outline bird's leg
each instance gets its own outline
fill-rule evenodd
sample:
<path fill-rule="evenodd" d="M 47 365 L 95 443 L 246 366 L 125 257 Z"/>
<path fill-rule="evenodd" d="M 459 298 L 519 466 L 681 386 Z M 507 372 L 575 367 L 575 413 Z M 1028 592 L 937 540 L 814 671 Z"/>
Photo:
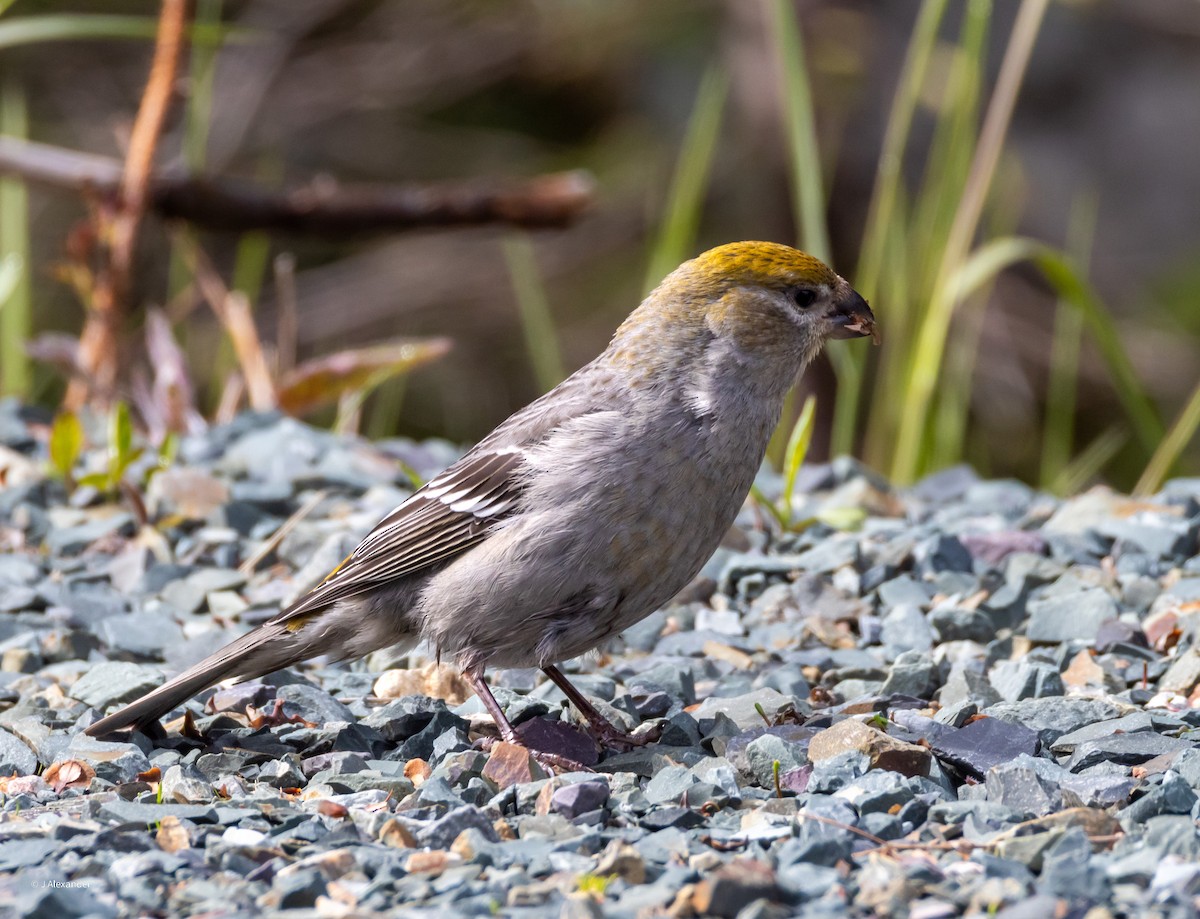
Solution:
<path fill-rule="evenodd" d="M 660 730 L 651 730 L 636 736 L 620 729 L 601 714 L 580 691 L 566 677 L 555 665 L 546 665 L 542 669 L 551 680 L 559 687 L 588 723 L 596 740 L 604 747 L 619 749 L 623 746 L 632 747 L 640 746 L 656 741 L 661 734 Z"/>
<path fill-rule="evenodd" d="M 550 771 L 559 770 L 567 772 L 592 772 L 590 768 L 569 758 L 528 747 L 519 735 L 492 694 L 483 677 L 483 666 L 474 665 L 463 669 L 463 675 L 479 697 L 496 725 L 503 741 L 526 748 L 536 761 Z"/>

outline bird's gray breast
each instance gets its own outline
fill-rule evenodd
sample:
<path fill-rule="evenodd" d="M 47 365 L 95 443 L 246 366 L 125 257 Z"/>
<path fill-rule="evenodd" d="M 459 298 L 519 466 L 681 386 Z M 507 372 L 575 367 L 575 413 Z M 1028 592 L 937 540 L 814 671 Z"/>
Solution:
<path fill-rule="evenodd" d="M 685 585 L 710 557 L 741 506 L 762 456 L 771 424 L 744 417 L 724 423 L 720 417 L 695 411 L 680 399 L 651 413 L 625 407 L 586 414 L 558 427 L 539 443 L 528 448 L 520 509 L 501 523 L 490 537 L 431 579 L 424 601 L 425 633 L 448 653 L 500 666 L 544 664 L 581 654 L 652 612 Z"/>

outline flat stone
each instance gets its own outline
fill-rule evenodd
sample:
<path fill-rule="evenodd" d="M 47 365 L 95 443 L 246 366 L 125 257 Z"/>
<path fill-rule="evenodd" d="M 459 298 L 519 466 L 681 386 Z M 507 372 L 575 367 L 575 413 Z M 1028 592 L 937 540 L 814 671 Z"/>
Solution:
<path fill-rule="evenodd" d="M 760 787 L 773 790 L 776 764 L 780 775 L 803 766 L 807 761 L 808 743 L 792 743 L 773 733 L 765 732 L 746 744 L 745 753 L 748 767 Z"/>
<path fill-rule="evenodd" d="M 0 729 L 0 776 L 6 776 L 17 775 L 21 776 L 34 774 L 38 765 L 38 759 L 35 753 L 27 745 L 7 731 Z"/>
<path fill-rule="evenodd" d="M 1064 695 L 1064 688 L 1061 676 L 1056 668 L 1051 665 L 1024 659 L 1019 660 L 1001 661 L 995 665 L 989 675 L 992 685 L 1003 700 L 1013 702 L 1031 698 L 1058 697 Z"/>
<path fill-rule="evenodd" d="M 80 759 L 92 766 L 98 777 L 117 784 L 134 781 L 138 775 L 150 770 L 150 763 L 144 752 L 135 744 L 98 740 L 81 733 L 73 736 L 64 753 L 64 758 Z"/>
<path fill-rule="evenodd" d="M 418 827 L 415 834 L 419 844 L 436 849 L 449 849 L 460 834 L 468 830 L 479 831 L 488 841 L 499 842 L 492 820 L 479 808 L 469 805 L 465 805 L 454 809 L 427 825 Z"/>
<path fill-rule="evenodd" d="M 1077 745 L 1074 752 L 1066 765 L 1070 771 L 1077 772 L 1102 762 L 1118 763 L 1126 765 L 1137 765 L 1160 755 L 1177 751 L 1193 749 L 1192 744 L 1185 740 L 1157 734 L 1143 732 L 1131 734 L 1117 734 L 1084 742 Z"/>
<path fill-rule="evenodd" d="M 603 807 L 608 800 L 610 792 L 608 784 L 602 780 L 570 783 L 557 788 L 553 792 L 550 802 L 550 809 L 570 819 Z"/>
<path fill-rule="evenodd" d="M 99 623 L 96 630 L 102 641 L 110 648 L 124 651 L 142 658 L 162 659 L 164 649 L 180 644 L 184 641 L 183 631 L 177 623 L 160 611 L 152 612 L 138 612 L 108 617 Z"/>
<path fill-rule="evenodd" d="M 99 815 L 101 819 L 123 824 L 132 823 L 150 825 L 169 816 L 195 823 L 209 823 L 214 824 L 218 822 L 216 809 L 209 805 L 162 804 L 133 802 L 118 799 L 106 802 L 99 807 Z"/>
<path fill-rule="evenodd" d="M 320 724 L 335 722 L 355 723 L 357 720 L 350 709 L 323 690 L 305 683 L 294 683 L 278 687 L 275 697 L 282 702 L 285 715 L 298 715 L 306 720 Z"/>
<path fill-rule="evenodd" d="M 106 514 L 78 525 L 51 529 L 46 537 L 46 546 L 52 552 L 59 555 L 67 556 L 79 554 L 90 545 L 100 539 L 113 534 L 131 536 L 136 528 L 133 517 L 124 511 Z"/>
<path fill-rule="evenodd" d="M 113 704 L 130 702 L 163 684 L 163 675 L 160 669 L 127 662 L 110 661 L 94 665 L 67 690 L 70 696 L 94 708 L 104 709 Z"/>
<path fill-rule="evenodd" d="M 932 648 L 934 641 L 934 634 L 924 614 L 918 606 L 907 604 L 902 604 L 892 608 L 883 618 L 881 640 L 889 657 L 894 659 L 906 651 L 928 652 Z"/>
<path fill-rule="evenodd" d="M 1063 803 L 1060 785 L 1063 777 L 1070 774 L 1060 766 L 1047 760 L 1037 758 L 1027 753 L 1022 753 L 1008 761 L 990 768 L 987 773 L 986 782 L 988 800 L 997 802 L 1018 812 L 1032 816 L 1041 816 L 1060 809 Z"/>
<path fill-rule="evenodd" d="M 152 513 L 156 515 L 175 515 L 190 520 L 205 520 L 230 499 L 229 487 L 224 482 L 204 470 L 192 467 L 173 466 L 160 472 L 152 478 L 147 491 L 147 497 Z"/>
<path fill-rule="evenodd" d="M 547 776 L 542 767 L 533 760 L 528 749 L 519 745 L 502 741 L 494 744 L 482 773 L 483 777 L 502 789 L 508 788 L 516 784 L 524 784 Z"/>
<path fill-rule="evenodd" d="M 880 691 L 881 695 L 902 695 L 910 698 L 923 699 L 931 698 L 937 684 L 937 670 L 931 657 L 926 653 L 918 651 L 906 651 L 897 656 Z"/>
<path fill-rule="evenodd" d="M 765 724 L 756 706 L 760 707 L 768 719 L 787 707 L 795 704 L 795 699 L 770 688 L 765 688 L 749 693 L 732 697 L 708 697 L 689 712 L 703 730 L 703 722 L 712 719 L 721 714 L 732 720 L 742 731 Z"/>
<path fill-rule="evenodd" d="M 852 718 L 848 718 L 816 734 L 810 741 L 808 751 L 809 758 L 815 763 L 849 752 L 860 753 L 868 756 L 872 768 L 884 769 L 907 775 L 922 775 L 927 774 L 930 760 L 930 751 L 924 747 L 898 740 L 878 730 Z"/>
<path fill-rule="evenodd" d="M 1018 553 L 1042 554 L 1046 548 L 1045 540 L 1037 533 L 1026 531 L 1009 530 L 986 533 L 961 535 L 959 539 L 972 557 L 997 567 L 1009 556 Z"/>
<path fill-rule="evenodd" d="M 1177 656 L 1168 669 L 1158 680 L 1157 686 L 1160 691 L 1174 692 L 1183 694 L 1190 693 L 1200 681 L 1200 649 L 1192 645 Z"/>
<path fill-rule="evenodd" d="M 984 718 L 975 720 L 956 730 L 944 730 L 928 740 L 937 757 L 977 779 L 983 779 L 990 770 L 1019 756 L 1032 756 L 1038 752 L 1038 733 L 1018 723 L 1012 723 L 996 718 Z"/>
<path fill-rule="evenodd" d="M 1059 737 L 1093 722 L 1115 719 L 1123 714 L 1123 709 L 1115 703 L 1101 700 L 1054 698 L 1024 699 L 1017 702 L 1001 702 L 984 709 L 983 714 L 1037 731 L 1042 747 L 1048 747 Z"/>
<path fill-rule="evenodd" d="M 776 898 L 777 885 L 774 872 L 770 865 L 762 861 L 746 858 L 738 858 L 719 868 L 703 879 L 696 885 L 691 904 L 698 915 L 705 916 L 734 917 L 740 915 L 745 908 L 755 901 L 764 899 L 768 900 Z"/>
<path fill-rule="evenodd" d="M 968 702 L 972 703 L 981 709 L 1001 701 L 1001 697 L 984 674 L 970 666 L 957 664 L 951 667 L 950 673 L 940 691 L 938 697 L 943 708 L 950 708 Z"/>
<path fill-rule="evenodd" d="M 528 748 L 564 757 L 586 766 L 594 766 L 599 760 L 599 754 L 596 743 L 586 730 L 578 726 L 559 721 L 552 721 L 545 718 L 535 717 L 522 722 L 516 726 L 517 734 Z"/>
<path fill-rule="evenodd" d="M 1029 617 L 1026 633 L 1030 640 L 1042 643 L 1059 643 L 1074 640 L 1094 641 L 1105 621 L 1116 618 L 1119 611 L 1115 600 L 1104 589 L 1092 588 L 1065 595 L 1058 595 L 1030 601 L 1027 605 Z"/>
<path fill-rule="evenodd" d="M 996 633 L 996 624 L 988 615 L 980 610 L 974 610 L 945 607 L 932 610 L 928 620 L 942 642 L 955 641 L 974 641 L 982 643 L 992 640 Z"/>

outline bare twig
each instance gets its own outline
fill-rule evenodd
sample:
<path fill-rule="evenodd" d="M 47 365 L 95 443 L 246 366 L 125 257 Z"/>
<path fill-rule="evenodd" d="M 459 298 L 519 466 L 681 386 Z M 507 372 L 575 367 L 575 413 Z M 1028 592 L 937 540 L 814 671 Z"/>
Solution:
<path fill-rule="evenodd" d="M 184 262 L 195 278 L 202 297 L 208 302 L 229 336 L 243 374 L 249 403 L 254 410 L 268 410 L 277 406 L 277 394 L 267 358 L 245 295 L 239 291 L 230 291 L 203 251 L 188 234 L 176 233 L 175 238 Z"/>
<path fill-rule="evenodd" d="M 283 539 L 327 497 L 327 491 L 319 490 L 311 495 L 273 534 L 261 543 L 258 549 L 239 566 L 239 572 L 244 575 L 251 575 L 266 557 L 279 546 Z"/>
<path fill-rule="evenodd" d="M 326 177 L 283 191 L 267 190 L 252 182 L 227 178 L 207 178 L 153 174 L 149 180 L 145 208 L 167 218 L 183 219 L 203 228 L 239 232 L 254 229 L 272 229 L 317 236 L 394 232 L 425 227 L 498 223 L 529 227 L 564 227 L 579 217 L 593 201 L 594 181 L 585 171 L 569 171 L 515 181 L 412 183 L 375 186 L 344 185 Z M 102 195 L 116 195 L 122 182 L 119 161 L 10 137 L 0 137 L 0 173 L 17 175 L 42 184 Z"/>
<path fill-rule="evenodd" d="M 163 0 L 157 29 L 154 55 L 149 76 L 134 124 L 124 167 L 121 171 L 115 207 L 100 207 L 94 218 L 100 226 L 108 222 L 107 232 L 100 232 L 97 237 L 107 240 L 107 264 L 96 272 L 88 313 L 80 339 L 80 361 L 88 381 L 73 379 L 63 400 L 66 408 L 77 411 L 92 394 L 105 401 L 111 398 L 116 388 L 119 364 L 119 333 L 127 296 L 138 231 L 145 208 L 151 180 L 154 154 L 171 97 L 184 41 L 188 8 L 187 0 Z"/>

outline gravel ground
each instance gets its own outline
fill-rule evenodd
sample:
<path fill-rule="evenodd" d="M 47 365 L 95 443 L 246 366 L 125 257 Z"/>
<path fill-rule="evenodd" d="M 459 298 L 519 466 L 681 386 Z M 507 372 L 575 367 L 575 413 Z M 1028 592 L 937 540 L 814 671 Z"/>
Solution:
<path fill-rule="evenodd" d="M 426 653 L 377 652 L 363 662 L 305 666 L 203 695 L 162 734 L 119 742 L 88 739 L 82 728 L 238 635 L 321 578 L 408 489 L 397 459 L 427 477 L 455 456 L 446 444 L 345 440 L 278 416 L 248 416 L 183 442 L 177 463 L 152 479 L 144 498 L 153 527 L 140 527 L 129 506 L 45 478 L 45 421 L 2 401 L 0 408 L 0 692 L 0 913 L 17 916 L 298 915 L 772 916 L 1194 916 L 1200 899 L 1200 690 L 1199 480 L 1177 480 L 1143 502 L 1098 489 L 1065 501 L 956 468 L 899 491 L 849 460 L 803 470 L 796 519 L 820 519 L 795 536 L 769 536 L 748 507 L 739 528 L 682 598 L 629 631 L 609 650 L 563 667 L 604 713 L 628 726 L 662 722 L 662 740 L 629 753 L 596 753 L 558 691 L 535 671 L 492 672 L 497 696 L 530 744 L 553 744 L 596 771 L 548 777 L 520 746 L 483 747 L 492 724 L 453 669 L 436 667 Z"/>

